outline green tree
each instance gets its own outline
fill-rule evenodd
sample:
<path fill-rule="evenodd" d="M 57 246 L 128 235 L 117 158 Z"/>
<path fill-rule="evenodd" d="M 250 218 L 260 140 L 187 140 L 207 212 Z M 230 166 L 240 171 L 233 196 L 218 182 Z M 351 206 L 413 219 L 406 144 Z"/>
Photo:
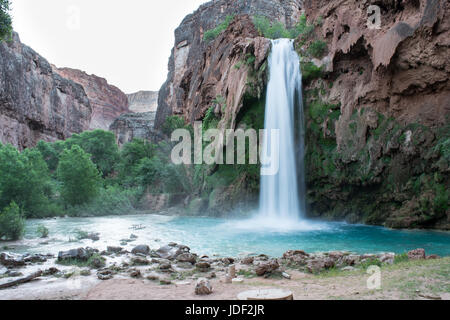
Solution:
<path fill-rule="evenodd" d="M 136 167 L 142 159 L 148 158 L 152 158 L 155 153 L 155 146 L 147 141 L 140 139 L 135 139 L 129 143 L 125 144 L 120 154 L 120 161 L 117 167 L 118 169 L 120 182 L 125 185 L 135 185 L 135 175 Z"/>
<path fill-rule="evenodd" d="M 66 148 L 69 149 L 74 145 L 80 146 L 84 151 L 92 156 L 91 160 L 96 164 L 98 168 L 105 178 L 113 172 L 115 164 L 119 157 L 119 152 L 114 133 L 101 130 L 82 132 L 81 134 L 76 134 L 66 141 Z"/>
<path fill-rule="evenodd" d="M 25 221 L 19 207 L 15 202 L 11 202 L 11 203 L 8 207 L 4 208 L 0 214 L 0 239 L 13 240 L 17 240 L 21 238 L 23 234 L 25 225 Z"/>
<path fill-rule="evenodd" d="M 41 154 L 43 158 L 47 164 L 48 167 L 52 172 L 56 170 L 58 165 L 60 155 L 65 148 L 65 141 L 59 141 L 52 143 L 41 141 L 37 144 L 36 148 Z"/>
<path fill-rule="evenodd" d="M 39 216 L 46 211 L 46 206 L 48 202 L 45 191 L 50 181 L 50 177 L 48 168 L 39 151 L 35 150 L 26 150 L 21 153 L 11 145 L 0 147 L 0 209 L 6 207 L 13 201 L 19 205 L 24 211 L 27 217 L 32 217 Z"/>
<path fill-rule="evenodd" d="M 5 40 L 3 39 L 8 39 L 11 37 L 12 29 L 12 19 L 10 13 L 10 1 L 8 0 L 0 0 L 0 41 Z"/>
<path fill-rule="evenodd" d="M 85 152 L 79 145 L 73 145 L 70 150 L 66 149 L 61 155 L 57 171 L 58 178 L 62 183 L 61 195 L 65 203 L 72 206 L 79 205 L 92 201 L 98 194 L 101 183 L 101 177 L 97 168 L 90 158 L 90 155 Z"/>

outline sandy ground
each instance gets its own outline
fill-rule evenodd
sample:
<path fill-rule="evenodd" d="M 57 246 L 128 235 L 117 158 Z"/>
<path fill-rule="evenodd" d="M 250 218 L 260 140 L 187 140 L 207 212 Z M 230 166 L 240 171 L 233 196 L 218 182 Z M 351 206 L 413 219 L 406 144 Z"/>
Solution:
<path fill-rule="evenodd" d="M 50 279 L 38 280 L 18 287 L 0 291 L 0 299 L 9 300 L 125 300 L 236 300 L 238 294 L 244 291 L 256 289 L 278 288 L 291 290 L 294 294 L 294 300 L 344 300 L 377 299 L 390 300 L 407 299 L 428 300 L 438 298 L 445 300 L 450 300 L 450 259 L 444 259 L 438 262 L 409 263 L 399 266 L 391 266 L 383 268 L 381 274 L 382 281 L 380 290 L 370 290 L 367 286 L 367 280 L 371 277 L 362 270 L 333 274 L 316 275 L 306 274 L 298 271 L 290 270 L 292 280 L 280 279 L 245 278 L 243 284 L 227 284 L 220 278 L 211 280 L 214 293 L 208 296 L 195 296 L 194 291 L 196 279 L 188 279 L 169 285 L 161 285 L 157 282 L 138 279 L 117 278 L 102 282 L 94 276 L 86 277 L 75 277 L 68 280 L 64 279 Z"/>

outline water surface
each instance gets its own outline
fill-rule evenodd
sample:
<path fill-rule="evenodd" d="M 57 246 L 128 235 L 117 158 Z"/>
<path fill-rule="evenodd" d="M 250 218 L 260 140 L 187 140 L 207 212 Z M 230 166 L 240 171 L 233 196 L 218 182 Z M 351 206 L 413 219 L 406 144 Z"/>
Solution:
<path fill-rule="evenodd" d="M 401 231 L 369 226 L 340 223 L 300 222 L 296 224 L 284 225 L 269 221 L 247 220 L 227 220 L 207 218 L 172 217 L 153 215 L 138 215 L 91 218 L 72 218 L 49 220 L 27 220 L 25 239 L 19 242 L 1 244 L 16 252 L 45 253 L 56 254 L 58 251 L 88 246 L 104 250 L 108 246 L 119 246 L 122 239 L 130 238 L 131 233 L 139 237 L 136 241 L 124 247 L 130 249 L 137 244 L 147 244 L 153 249 L 157 249 L 164 244 L 175 242 L 187 245 L 196 253 L 201 254 L 225 256 L 236 256 L 250 253 L 259 254 L 263 253 L 275 257 L 280 257 L 286 250 L 299 249 L 309 252 L 330 251 L 337 250 L 350 251 L 362 254 L 367 253 L 390 252 L 401 253 L 418 248 L 425 248 L 428 254 L 437 254 L 443 256 L 450 256 L 450 232 L 416 231 Z M 100 233 L 100 241 L 94 242 L 90 240 L 76 241 L 76 230 Z M 49 239 L 38 239 L 36 232 L 38 225 L 45 225 L 50 231 Z M 132 230 L 133 225 L 142 225 L 146 229 Z"/>

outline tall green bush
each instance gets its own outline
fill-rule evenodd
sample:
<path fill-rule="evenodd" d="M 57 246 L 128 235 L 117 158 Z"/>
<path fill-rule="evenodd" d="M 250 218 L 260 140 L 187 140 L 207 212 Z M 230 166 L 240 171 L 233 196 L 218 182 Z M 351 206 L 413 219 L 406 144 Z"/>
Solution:
<path fill-rule="evenodd" d="M 0 41 L 11 38 L 12 28 L 12 19 L 10 13 L 10 6 L 11 4 L 9 0 L 0 0 Z"/>
<path fill-rule="evenodd" d="M 24 218 L 19 207 L 15 202 L 11 202 L 11 204 L 2 210 L 0 214 L 0 239 L 11 240 L 17 240 L 21 238 L 24 232 L 25 222 Z"/>
<path fill-rule="evenodd" d="M 74 206 L 77 205 L 81 205 L 92 201 L 98 195 L 101 184 L 101 176 L 95 164 L 91 161 L 90 156 L 77 145 L 74 145 L 70 150 L 66 149 L 61 155 L 57 171 L 57 175 L 62 184 L 61 191 L 61 195 L 65 204 Z"/>
<path fill-rule="evenodd" d="M 220 24 L 213 29 L 206 31 L 204 35 L 204 41 L 208 42 L 215 39 L 215 38 L 228 28 L 229 25 L 234 18 L 236 16 L 232 15 L 228 15 L 225 19 L 225 21 Z"/>

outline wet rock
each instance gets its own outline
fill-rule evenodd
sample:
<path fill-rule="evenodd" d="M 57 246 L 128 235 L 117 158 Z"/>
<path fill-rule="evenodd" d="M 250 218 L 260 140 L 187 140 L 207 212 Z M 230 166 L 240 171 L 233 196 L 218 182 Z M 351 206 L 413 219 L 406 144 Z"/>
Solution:
<path fill-rule="evenodd" d="M 413 250 L 409 252 L 408 253 L 408 258 L 411 260 L 421 260 L 426 259 L 426 253 L 424 249 L 415 249 L 417 250 Z"/>
<path fill-rule="evenodd" d="M 137 240 L 138 238 L 139 237 L 133 234 L 131 234 L 130 237 L 131 240 Z"/>
<path fill-rule="evenodd" d="M 150 265 L 150 261 L 144 258 L 136 257 L 135 257 L 131 259 L 131 265 L 140 266 Z"/>
<path fill-rule="evenodd" d="M 17 254 L 9 253 L 1 253 L 0 256 L 0 264 L 1 264 L 9 268 L 14 267 L 20 267 L 25 265 L 25 260 L 24 262 L 23 256 Z"/>
<path fill-rule="evenodd" d="M 150 247 L 146 245 L 139 245 L 132 249 L 132 253 L 135 254 L 139 254 L 148 255 L 150 252 Z"/>
<path fill-rule="evenodd" d="M 44 271 L 43 276 L 52 276 L 60 272 L 61 271 L 54 267 L 52 267 Z"/>
<path fill-rule="evenodd" d="M 18 271 L 12 270 L 10 270 L 5 273 L 5 276 L 13 278 L 24 276 L 22 275 L 24 274 Z"/>
<path fill-rule="evenodd" d="M 74 249 L 67 251 L 62 251 L 58 253 L 58 261 L 73 260 L 87 261 L 93 254 L 93 251 L 92 251 L 88 249 L 81 248 L 77 248 L 79 249 Z"/>
<path fill-rule="evenodd" d="M 164 270 L 165 271 L 170 270 L 172 266 L 171 265 L 170 263 L 162 263 L 159 267 L 160 270 Z"/>
<path fill-rule="evenodd" d="M 252 265 L 254 263 L 255 259 L 254 257 L 247 257 L 243 259 L 242 259 L 241 263 L 245 265 Z"/>
<path fill-rule="evenodd" d="M 208 280 L 204 278 L 202 278 L 198 280 L 195 288 L 195 294 L 198 295 L 208 295 L 212 294 L 213 290 L 212 286 Z"/>
<path fill-rule="evenodd" d="M 272 261 L 264 262 L 258 265 L 255 271 L 258 276 L 263 276 L 267 274 L 269 274 L 279 269 L 280 266 L 277 260 L 270 260 Z"/>
<path fill-rule="evenodd" d="M 229 258 L 223 258 L 222 261 L 226 266 L 230 265 L 235 263 L 235 259 L 231 258 L 227 257 Z"/>
<path fill-rule="evenodd" d="M 32 255 L 25 255 L 24 258 L 23 258 L 26 263 L 43 263 L 47 261 L 47 256 L 39 254 L 34 254 Z"/>
<path fill-rule="evenodd" d="M 91 275 L 91 270 L 87 269 L 83 269 L 80 271 L 80 275 L 86 277 Z"/>
<path fill-rule="evenodd" d="M 114 275 L 112 271 L 108 269 L 104 270 L 102 270 L 97 272 L 97 276 L 100 280 L 104 281 L 112 279 Z"/>
<path fill-rule="evenodd" d="M 184 253 L 177 256 L 176 260 L 180 262 L 187 262 L 193 264 L 197 263 L 196 262 L 196 256 L 190 253 Z"/>
<path fill-rule="evenodd" d="M 105 266 L 105 259 L 101 257 L 96 257 L 92 259 L 91 259 L 90 263 L 89 263 L 92 268 L 97 269 L 104 268 Z"/>
<path fill-rule="evenodd" d="M 159 277 L 155 275 L 148 275 L 146 278 L 147 280 L 152 281 L 158 281 L 159 279 Z"/>
<path fill-rule="evenodd" d="M 342 260 L 343 265 L 350 266 L 354 266 L 360 263 L 360 256 L 356 255 L 350 255 L 348 256 L 344 256 Z"/>
<path fill-rule="evenodd" d="M 211 264 L 209 262 L 203 261 L 201 261 L 196 264 L 196 268 L 201 272 L 208 272 L 211 268 Z"/>
<path fill-rule="evenodd" d="M 135 278 L 141 278 L 142 276 L 141 271 L 136 269 L 134 269 L 130 270 L 130 274 L 129 272 L 130 277 Z"/>
<path fill-rule="evenodd" d="M 164 279 L 160 280 L 160 285 L 170 285 L 173 283 L 169 280 Z"/>
<path fill-rule="evenodd" d="M 110 253 L 117 254 L 122 252 L 123 250 L 123 248 L 122 247 L 118 247 L 108 246 L 107 248 L 107 252 Z"/>
<path fill-rule="evenodd" d="M 164 259 L 173 260 L 177 258 L 179 256 L 185 253 L 189 253 L 190 252 L 190 248 L 186 246 L 182 245 L 179 245 L 175 243 L 170 243 L 169 245 L 161 247 L 155 252 L 158 256 L 159 257 Z"/>

